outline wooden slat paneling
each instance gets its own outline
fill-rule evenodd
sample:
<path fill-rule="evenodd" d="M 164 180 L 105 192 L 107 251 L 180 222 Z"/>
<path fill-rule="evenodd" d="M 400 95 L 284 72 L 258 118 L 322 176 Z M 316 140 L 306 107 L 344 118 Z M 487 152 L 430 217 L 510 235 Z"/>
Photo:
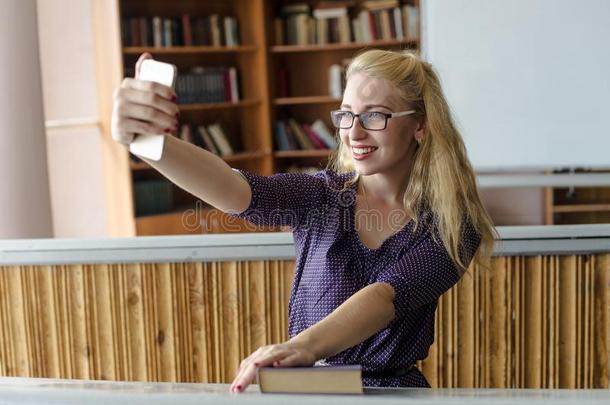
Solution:
<path fill-rule="evenodd" d="M 241 360 L 260 346 L 285 341 L 287 337 L 287 309 L 294 267 L 294 261 L 254 261 L 156 264 L 30 266 L 0 267 L 0 375 L 5 376 L 184 382 L 231 382 Z M 435 327 L 437 335 L 426 359 L 417 363 L 433 387 L 568 388 L 607 388 L 609 384 L 608 368 L 610 329 L 610 254 L 576 256 L 495 257 L 488 272 L 472 266 L 459 283 L 439 300 Z"/>

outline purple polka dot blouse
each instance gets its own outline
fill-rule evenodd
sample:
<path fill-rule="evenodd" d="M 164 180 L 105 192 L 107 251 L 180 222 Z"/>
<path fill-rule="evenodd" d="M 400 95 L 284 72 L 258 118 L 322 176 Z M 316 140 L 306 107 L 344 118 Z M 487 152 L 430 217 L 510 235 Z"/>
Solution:
<path fill-rule="evenodd" d="M 234 169 L 248 181 L 253 192 L 250 206 L 243 212 L 234 215 L 257 225 L 290 227 L 293 232 L 296 254 L 295 273 L 289 301 L 289 336 L 292 337 L 323 319 L 359 290 L 372 283 L 383 282 L 390 284 L 395 290 L 395 319 L 385 328 L 361 343 L 326 359 L 326 365 L 360 364 L 363 370 L 389 370 L 411 366 L 418 360 L 426 358 L 430 346 L 434 340 L 435 311 L 439 297 L 459 280 L 460 274 L 440 241 L 440 236 L 434 224 L 432 211 L 422 208 L 418 214 L 420 225 L 414 234 L 414 223 L 410 222 L 386 239 L 378 249 L 370 249 L 361 242 L 355 227 L 356 183 L 344 189 L 345 181 L 353 177 L 354 173 L 337 173 L 325 169 L 314 174 L 300 173 L 280 173 L 269 176 L 260 176 L 247 171 Z M 430 387 L 421 371 L 415 368 L 402 377 L 380 378 L 362 378 L 365 386 L 388 387 Z M 466 221 L 463 232 L 463 246 L 459 253 L 466 264 L 470 262 L 480 243 L 479 234 Z"/>

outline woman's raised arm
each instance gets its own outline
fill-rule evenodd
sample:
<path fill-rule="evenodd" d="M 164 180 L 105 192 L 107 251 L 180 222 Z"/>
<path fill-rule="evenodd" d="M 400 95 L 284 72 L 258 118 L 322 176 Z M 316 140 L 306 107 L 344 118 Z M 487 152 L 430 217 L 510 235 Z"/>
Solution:
<path fill-rule="evenodd" d="M 248 208 L 252 195 L 251 187 L 244 178 L 219 157 L 201 148 L 170 135 L 166 135 L 162 157 L 159 161 L 144 160 L 178 186 L 224 212 L 240 213 Z M 136 133 L 148 133 L 169 134 L 177 129 L 178 108 L 176 104 L 176 95 L 172 89 L 157 83 L 137 79 L 140 65 L 143 60 L 151 58 L 151 54 L 143 54 L 136 63 L 136 79 L 127 78 L 115 92 L 112 119 L 112 136 L 115 141 L 127 145 L 132 142 Z"/>
<path fill-rule="evenodd" d="M 224 160 L 208 151 L 174 137 L 167 135 L 162 158 L 158 161 L 151 161 L 144 159 L 152 166 L 175 184 L 218 209 L 224 212 L 241 212 L 248 208 L 251 198 L 251 188 L 247 181 L 238 173 L 233 170 Z"/>

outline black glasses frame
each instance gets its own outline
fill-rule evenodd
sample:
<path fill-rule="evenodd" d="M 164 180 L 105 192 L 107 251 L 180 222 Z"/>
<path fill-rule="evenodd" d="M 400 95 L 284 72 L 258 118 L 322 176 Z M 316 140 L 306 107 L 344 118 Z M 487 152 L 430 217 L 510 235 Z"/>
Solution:
<path fill-rule="evenodd" d="M 340 110 L 334 110 L 330 112 L 331 117 L 331 121 L 336 129 L 350 129 L 354 125 L 355 117 L 359 117 L 360 124 L 364 129 L 372 131 L 379 131 L 387 129 L 387 123 L 390 118 L 405 116 L 415 113 L 415 110 L 402 111 L 402 112 L 387 113 L 378 111 L 369 111 L 358 114 L 354 114 L 354 113 L 350 111 Z M 360 117 L 365 117 L 370 114 L 380 114 L 384 116 L 385 120 L 383 128 L 374 128 L 376 129 L 368 128 L 363 124 L 363 120 L 365 123 L 367 120 L 366 118 L 362 119 Z M 335 115 L 339 113 L 346 113 L 351 114 L 352 118 L 349 126 L 340 126 L 335 123 Z"/>

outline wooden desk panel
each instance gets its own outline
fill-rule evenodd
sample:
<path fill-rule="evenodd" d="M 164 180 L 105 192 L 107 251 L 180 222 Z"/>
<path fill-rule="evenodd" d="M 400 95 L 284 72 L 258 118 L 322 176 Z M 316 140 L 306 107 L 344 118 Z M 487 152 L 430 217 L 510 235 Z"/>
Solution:
<path fill-rule="evenodd" d="M 259 346 L 287 340 L 287 307 L 295 262 L 288 260 L 269 261 L 88 265 L 0 266 L 0 376 L 146 381 L 230 383 L 240 361 Z M 426 359 L 418 364 L 433 387 L 478 387 L 579 388 L 608 387 L 608 365 L 610 329 L 610 253 L 572 256 L 495 256 L 491 272 L 472 267 L 459 283 L 440 299 L 436 321 L 436 340 Z"/>

